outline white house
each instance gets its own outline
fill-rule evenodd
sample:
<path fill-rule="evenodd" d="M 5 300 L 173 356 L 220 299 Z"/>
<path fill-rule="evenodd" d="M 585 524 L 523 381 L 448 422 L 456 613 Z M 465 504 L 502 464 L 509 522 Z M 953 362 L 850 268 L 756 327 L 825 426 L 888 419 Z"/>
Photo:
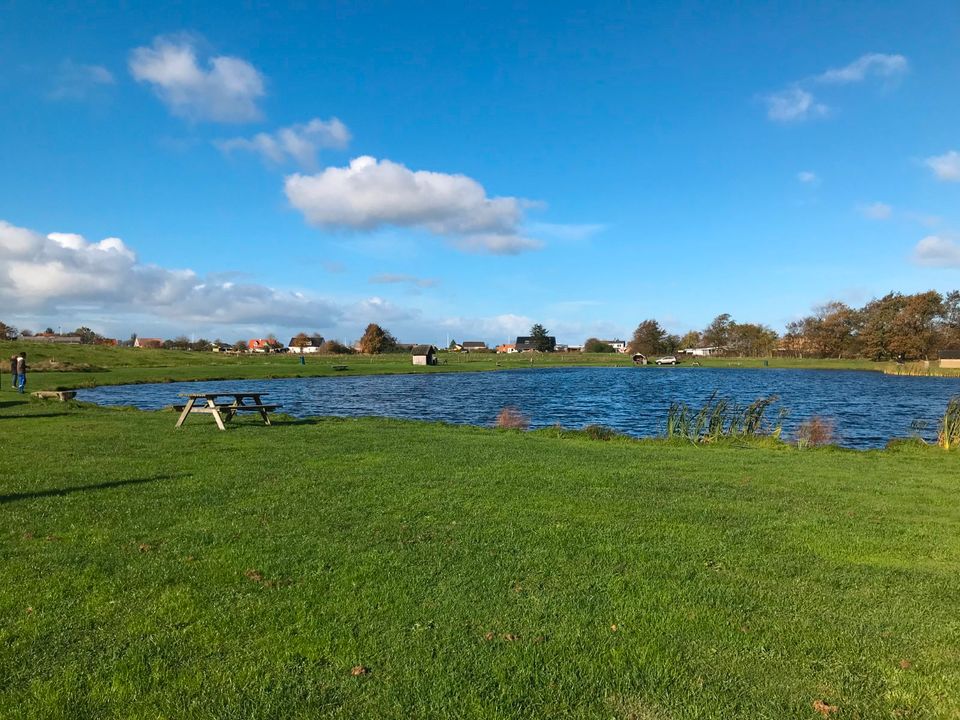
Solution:
<path fill-rule="evenodd" d="M 709 347 L 695 348 L 684 350 L 684 353 L 699 357 L 706 357 L 719 354 L 725 349 L 719 346 Z"/>
<path fill-rule="evenodd" d="M 626 353 L 628 342 L 623 340 L 617 339 L 612 340 L 601 340 L 601 342 L 609 345 L 613 348 L 615 352 L 620 353 Z"/>
<path fill-rule="evenodd" d="M 325 340 L 322 336 L 311 336 L 306 339 L 305 344 L 299 344 L 305 342 L 301 339 L 298 343 L 298 337 L 291 338 L 290 342 L 288 346 L 289 352 L 299 354 L 309 354 L 319 352 Z"/>

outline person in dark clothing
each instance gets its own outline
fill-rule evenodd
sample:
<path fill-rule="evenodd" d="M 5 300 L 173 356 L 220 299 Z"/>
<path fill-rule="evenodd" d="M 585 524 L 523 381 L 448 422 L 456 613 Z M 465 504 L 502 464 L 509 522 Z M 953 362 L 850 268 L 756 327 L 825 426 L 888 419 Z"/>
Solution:
<path fill-rule="evenodd" d="M 16 374 L 17 388 L 20 393 L 24 393 L 26 381 L 26 372 L 27 368 L 26 361 L 26 352 L 21 352 L 16 359 Z"/>
<path fill-rule="evenodd" d="M 17 355 L 15 354 L 9 358 L 10 365 L 11 383 L 12 388 L 15 390 L 17 389 Z"/>

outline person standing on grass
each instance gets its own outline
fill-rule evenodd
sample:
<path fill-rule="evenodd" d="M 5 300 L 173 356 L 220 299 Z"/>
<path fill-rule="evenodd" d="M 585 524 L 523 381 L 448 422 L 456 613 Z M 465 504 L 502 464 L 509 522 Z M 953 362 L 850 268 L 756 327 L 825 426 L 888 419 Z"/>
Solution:
<path fill-rule="evenodd" d="M 26 352 L 21 352 L 16 358 L 16 384 L 18 391 L 22 394 L 24 392 L 26 381 Z"/>
<path fill-rule="evenodd" d="M 11 385 L 14 390 L 18 389 L 17 388 L 17 355 L 15 354 L 10 357 L 10 363 Z"/>

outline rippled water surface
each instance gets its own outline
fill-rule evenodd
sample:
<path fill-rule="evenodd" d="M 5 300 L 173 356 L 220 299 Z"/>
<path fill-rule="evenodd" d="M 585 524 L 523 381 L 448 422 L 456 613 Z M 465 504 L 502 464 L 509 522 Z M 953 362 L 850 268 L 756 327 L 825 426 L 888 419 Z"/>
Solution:
<path fill-rule="evenodd" d="M 294 416 L 382 416 L 490 426 L 502 407 L 514 406 L 530 418 L 532 428 L 560 424 L 571 429 L 598 423 L 635 436 L 651 436 L 663 433 L 669 404 L 677 400 L 698 406 L 715 392 L 744 405 L 762 396 L 777 394 L 789 413 L 784 424 L 786 434 L 792 432 L 800 421 L 814 414 L 833 418 L 838 442 L 848 447 L 882 447 L 888 439 L 918 434 L 927 439 L 936 438 L 936 425 L 951 395 L 960 393 L 960 380 L 952 378 L 899 377 L 870 372 L 769 369 L 649 368 L 578 368 L 485 372 L 310 378 L 154 384 L 105 387 L 80 391 L 78 399 L 109 405 L 130 405 L 153 410 L 179 402 L 177 393 L 209 391 L 261 391 L 269 396 L 269 402 L 283 404 L 282 411 Z"/>

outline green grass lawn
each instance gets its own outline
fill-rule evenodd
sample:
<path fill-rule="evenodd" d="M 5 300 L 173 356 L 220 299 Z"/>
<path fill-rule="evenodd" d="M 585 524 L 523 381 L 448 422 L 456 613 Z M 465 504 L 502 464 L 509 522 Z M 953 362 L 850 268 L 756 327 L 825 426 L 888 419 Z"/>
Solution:
<path fill-rule="evenodd" d="M 709 447 L 620 439 L 604 442 L 552 429 L 530 433 L 374 419 L 280 419 L 270 428 L 246 417 L 222 433 L 204 416 L 175 431 L 173 413 L 101 409 L 69 403 L 24 402 L 6 390 L 0 397 L 0 712 L 3 718 L 616 718 L 646 720 L 693 718 L 959 718 L 960 707 L 960 455 L 907 444 L 887 451 L 798 450 L 766 443 L 723 443 Z"/>

